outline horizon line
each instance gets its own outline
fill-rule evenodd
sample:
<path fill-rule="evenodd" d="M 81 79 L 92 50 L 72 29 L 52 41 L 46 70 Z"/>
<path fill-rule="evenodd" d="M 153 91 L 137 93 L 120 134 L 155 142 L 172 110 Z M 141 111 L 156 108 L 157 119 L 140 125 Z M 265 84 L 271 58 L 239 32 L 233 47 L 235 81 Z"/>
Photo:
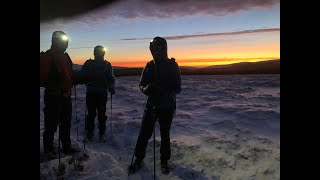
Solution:
<path fill-rule="evenodd" d="M 280 58 L 272 58 L 268 59 L 262 58 L 261 60 L 257 60 L 258 58 L 243 58 L 244 59 L 254 59 L 256 60 L 247 61 L 236 61 L 241 59 L 241 58 L 240 58 L 231 58 L 227 60 L 234 59 L 235 61 L 235 62 L 226 63 L 213 65 L 179 65 L 179 67 L 189 67 L 200 68 L 216 66 L 227 65 L 242 63 L 251 63 L 267 61 L 275 61 L 279 60 L 280 62 Z M 146 62 L 142 62 L 145 64 L 142 66 L 135 66 L 117 65 L 112 65 L 113 67 L 126 68 L 144 68 Z M 193 59 L 190 61 L 195 60 L 218 60 L 216 59 Z M 82 66 L 84 64 L 72 64 L 74 65 L 78 65 Z M 124 62 L 126 63 L 119 63 L 122 64 L 126 64 L 129 62 Z M 111 63 L 114 64 L 120 64 L 118 63 Z M 177 63 L 180 64 L 186 64 L 184 63 Z"/>

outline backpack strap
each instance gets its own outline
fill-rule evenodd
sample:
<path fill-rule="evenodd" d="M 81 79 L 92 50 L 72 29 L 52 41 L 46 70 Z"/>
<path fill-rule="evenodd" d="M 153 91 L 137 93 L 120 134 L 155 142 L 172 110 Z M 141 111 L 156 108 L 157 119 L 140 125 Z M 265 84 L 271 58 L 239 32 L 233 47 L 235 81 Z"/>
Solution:
<path fill-rule="evenodd" d="M 88 68 L 88 76 L 91 77 L 92 77 L 93 72 L 94 70 L 94 66 L 93 61 L 91 58 L 86 61 L 89 63 Z"/>
<path fill-rule="evenodd" d="M 111 63 L 106 60 L 104 60 L 105 64 L 104 68 L 104 72 L 108 70 L 108 65 Z"/>
<path fill-rule="evenodd" d="M 52 54 L 51 54 L 49 50 L 48 50 L 45 52 L 41 51 L 40 54 L 40 62 L 41 60 L 41 56 L 48 55 L 46 56 L 50 57 L 50 69 L 48 73 L 48 78 L 49 80 L 52 76 L 52 73 L 54 73 L 58 72 L 57 66 L 55 62 L 54 63 L 54 58 Z M 46 86 L 46 82 L 43 82 L 45 83 L 39 86 L 44 87 Z"/>
<path fill-rule="evenodd" d="M 158 82 L 158 69 L 155 61 L 154 59 L 152 65 L 153 63 L 153 81 L 155 84 L 157 80 Z"/>
<path fill-rule="evenodd" d="M 68 53 L 66 52 L 64 53 L 66 54 L 68 61 L 69 59 L 69 62 L 73 67 L 73 63 Z"/>
<path fill-rule="evenodd" d="M 151 63 L 151 69 L 153 69 L 153 75 L 154 81 L 157 81 L 159 77 L 158 78 L 159 74 L 158 72 L 159 70 L 155 61 L 156 60 L 152 60 Z M 165 61 L 167 61 L 167 64 L 169 64 L 170 72 L 171 74 L 172 68 L 174 68 L 174 66 L 175 58 L 170 58 L 169 60 L 169 58 Z"/>
<path fill-rule="evenodd" d="M 57 68 L 57 66 L 54 60 L 54 56 L 51 54 L 49 50 L 48 50 L 45 52 L 42 51 L 40 54 L 40 56 L 46 54 L 47 55 L 51 58 L 50 61 L 50 69 L 49 73 L 53 71 L 56 66 Z"/>

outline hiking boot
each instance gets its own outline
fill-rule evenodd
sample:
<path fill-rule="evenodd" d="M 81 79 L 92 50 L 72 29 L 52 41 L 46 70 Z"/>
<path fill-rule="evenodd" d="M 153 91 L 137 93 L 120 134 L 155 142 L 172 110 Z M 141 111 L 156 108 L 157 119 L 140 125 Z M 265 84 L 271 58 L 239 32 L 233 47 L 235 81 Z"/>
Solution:
<path fill-rule="evenodd" d="M 106 141 L 105 137 L 103 136 L 105 135 L 100 135 L 99 138 L 99 143 L 105 143 Z"/>
<path fill-rule="evenodd" d="M 63 151 L 64 154 L 75 154 L 81 151 L 78 151 L 80 150 L 70 147 L 68 148 L 64 148 Z"/>
<path fill-rule="evenodd" d="M 166 160 L 162 160 L 161 163 L 161 170 L 163 174 L 169 174 L 170 170 L 170 168 L 168 164 L 168 161 Z"/>
<path fill-rule="evenodd" d="M 128 167 L 129 173 L 135 173 L 136 172 L 142 167 L 143 163 L 143 159 L 136 159 L 133 164 Z"/>

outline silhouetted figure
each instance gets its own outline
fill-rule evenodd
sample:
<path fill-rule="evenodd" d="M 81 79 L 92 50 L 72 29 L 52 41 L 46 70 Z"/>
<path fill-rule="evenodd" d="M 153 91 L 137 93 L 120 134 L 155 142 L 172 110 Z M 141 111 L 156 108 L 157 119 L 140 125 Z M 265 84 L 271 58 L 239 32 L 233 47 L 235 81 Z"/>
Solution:
<path fill-rule="evenodd" d="M 160 37 L 155 37 L 150 43 L 150 50 L 154 59 L 147 63 L 142 73 L 139 85 L 141 91 L 148 97 L 143 116 L 141 128 L 137 141 L 135 149 L 135 155 L 136 159 L 132 167 L 134 169 L 139 169 L 145 157 L 147 144 L 153 133 L 153 129 L 155 125 L 155 121 L 158 121 L 160 125 L 161 142 L 160 151 L 161 167 L 163 173 L 168 173 L 169 171 L 168 161 L 171 155 L 170 140 L 170 130 L 171 124 L 176 107 L 176 96 L 181 90 L 181 76 L 179 67 L 174 58 L 168 59 L 167 50 L 167 43 L 165 39 Z"/>
<path fill-rule="evenodd" d="M 62 144 L 62 149 L 65 154 L 72 154 L 79 151 L 71 147 L 70 133 L 72 113 L 71 90 L 73 84 L 72 75 L 73 74 L 72 69 L 73 64 L 68 54 L 65 52 L 68 46 L 68 37 L 64 32 L 60 31 L 55 31 L 52 35 L 52 44 L 50 49 L 40 55 L 40 86 L 45 87 L 44 94 L 44 118 L 45 128 L 43 136 L 44 153 L 51 153 L 55 154 L 55 148 L 53 144 L 54 136 L 55 132 L 57 131 L 57 127 L 60 123 L 59 129 L 60 133 L 60 140 Z"/>
<path fill-rule="evenodd" d="M 115 93 L 115 88 L 114 90 L 115 80 L 113 69 L 111 63 L 104 59 L 106 49 L 102 46 L 99 45 L 94 48 L 94 60 L 88 59 L 84 64 L 80 72 L 83 77 L 85 77 L 86 81 L 87 90 L 86 95 L 86 102 L 88 113 L 86 117 L 86 137 L 85 142 L 91 142 L 94 136 L 95 122 L 96 112 L 98 112 L 99 132 L 99 142 L 101 143 L 105 142 L 105 136 L 104 138 L 105 133 L 107 116 L 105 114 L 106 110 L 106 106 L 108 98 L 108 92 L 107 94 L 108 89 L 112 97 Z"/>

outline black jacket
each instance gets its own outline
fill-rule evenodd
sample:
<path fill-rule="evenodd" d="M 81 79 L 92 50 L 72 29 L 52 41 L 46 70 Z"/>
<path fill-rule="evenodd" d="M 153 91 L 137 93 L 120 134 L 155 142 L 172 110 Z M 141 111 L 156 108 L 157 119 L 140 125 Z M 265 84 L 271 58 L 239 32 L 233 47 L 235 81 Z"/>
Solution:
<path fill-rule="evenodd" d="M 179 67 L 174 58 L 158 61 L 152 60 L 148 62 L 143 70 L 140 80 L 139 85 L 140 89 L 144 94 L 148 96 L 147 104 L 145 105 L 149 106 L 154 106 L 157 108 L 174 108 L 175 110 L 176 104 L 176 95 L 181 92 L 181 75 Z"/>

